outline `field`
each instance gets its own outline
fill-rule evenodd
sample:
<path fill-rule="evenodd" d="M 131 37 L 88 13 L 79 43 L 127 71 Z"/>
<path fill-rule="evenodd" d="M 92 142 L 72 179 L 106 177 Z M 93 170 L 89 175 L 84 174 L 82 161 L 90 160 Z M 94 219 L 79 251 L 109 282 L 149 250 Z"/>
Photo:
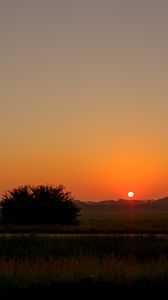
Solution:
<path fill-rule="evenodd" d="M 81 214 L 79 226 L 70 226 L 48 225 L 4 225 L 0 224 L 0 233 L 47 233 L 62 233 L 69 234 L 73 233 L 78 234 L 82 233 L 91 234 L 97 234 L 101 233 L 108 234 L 128 234 L 132 233 L 143 234 L 168 234 L 168 213 L 136 213 L 132 212 L 128 213 L 115 213 L 109 212 L 101 213 L 96 211 L 93 213 L 85 213 Z"/>
<path fill-rule="evenodd" d="M 5 231 L 5 227 L 1 225 L 0 244 L 0 289 L 1 293 L 16 292 L 29 293 L 40 292 L 48 294 L 49 292 L 56 293 L 60 292 L 63 295 L 66 291 L 75 290 L 84 294 L 105 291 L 137 289 L 140 290 L 148 288 L 154 290 L 167 288 L 168 282 L 168 237 L 167 233 L 168 223 L 168 215 L 164 214 L 142 214 L 137 215 L 117 214 L 90 214 L 81 216 L 81 225 L 75 232 L 75 227 L 54 227 L 52 232 L 51 226 L 42 227 L 34 226 L 9 226 Z"/>

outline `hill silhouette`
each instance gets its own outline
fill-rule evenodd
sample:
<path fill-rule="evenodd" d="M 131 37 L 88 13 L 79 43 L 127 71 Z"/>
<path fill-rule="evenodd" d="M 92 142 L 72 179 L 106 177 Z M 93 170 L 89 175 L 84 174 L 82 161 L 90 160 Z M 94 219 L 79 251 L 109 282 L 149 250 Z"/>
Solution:
<path fill-rule="evenodd" d="M 97 202 L 91 201 L 84 201 L 76 200 L 76 202 L 83 212 L 88 212 L 86 213 L 93 212 L 123 212 L 133 210 L 137 212 L 168 212 L 168 197 L 165 197 L 160 199 L 154 200 L 127 200 L 123 199 L 115 200 L 105 200 Z"/>

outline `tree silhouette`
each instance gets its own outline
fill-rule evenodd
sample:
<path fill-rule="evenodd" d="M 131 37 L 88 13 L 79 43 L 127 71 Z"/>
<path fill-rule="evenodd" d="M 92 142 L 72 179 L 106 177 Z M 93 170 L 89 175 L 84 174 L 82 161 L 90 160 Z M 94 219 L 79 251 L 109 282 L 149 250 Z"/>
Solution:
<path fill-rule="evenodd" d="M 57 186 L 45 185 L 40 185 L 34 186 L 26 185 L 14 189 L 8 192 L 2 197 L 1 208 L 2 222 L 8 224 L 60 224 L 64 225 L 73 224 L 78 224 L 78 219 L 80 208 L 76 204 L 70 192 L 65 192 L 62 185 Z"/>

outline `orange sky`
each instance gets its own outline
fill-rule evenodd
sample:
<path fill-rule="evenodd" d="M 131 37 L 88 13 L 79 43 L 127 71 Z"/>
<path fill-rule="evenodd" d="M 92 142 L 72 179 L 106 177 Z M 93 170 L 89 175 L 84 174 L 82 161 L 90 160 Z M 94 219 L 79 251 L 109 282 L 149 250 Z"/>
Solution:
<path fill-rule="evenodd" d="M 134 190 L 136 199 L 158 198 L 168 195 L 168 161 L 167 157 L 168 145 L 167 133 L 168 129 L 168 96 L 167 79 L 168 62 L 167 58 L 168 48 L 167 34 L 168 20 L 168 3 L 162 0 L 122 1 L 71 0 L 51 1 L 30 0 L 26 3 L 20 0 L 1 1 L 0 8 L 1 64 L 0 75 L 1 80 L 0 97 L 1 108 L 0 113 L 1 152 L 0 161 L 0 193 L 15 186 L 26 184 L 64 184 L 76 198 L 83 200 L 97 200 L 127 198 L 128 191 Z"/>

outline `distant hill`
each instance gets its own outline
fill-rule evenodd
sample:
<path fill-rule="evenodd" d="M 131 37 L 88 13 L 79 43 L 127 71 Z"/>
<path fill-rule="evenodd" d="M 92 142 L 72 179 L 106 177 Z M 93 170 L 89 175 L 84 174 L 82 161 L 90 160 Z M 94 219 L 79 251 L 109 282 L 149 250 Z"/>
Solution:
<path fill-rule="evenodd" d="M 91 213 L 112 212 L 125 212 L 129 210 L 133 210 L 137 212 L 168 212 L 168 197 L 167 197 L 156 200 L 128 200 L 120 199 L 116 201 L 114 200 L 106 200 L 97 202 L 91 201 L 84 201 L 76 200 L 76 202 L 83 212 Z"/>

